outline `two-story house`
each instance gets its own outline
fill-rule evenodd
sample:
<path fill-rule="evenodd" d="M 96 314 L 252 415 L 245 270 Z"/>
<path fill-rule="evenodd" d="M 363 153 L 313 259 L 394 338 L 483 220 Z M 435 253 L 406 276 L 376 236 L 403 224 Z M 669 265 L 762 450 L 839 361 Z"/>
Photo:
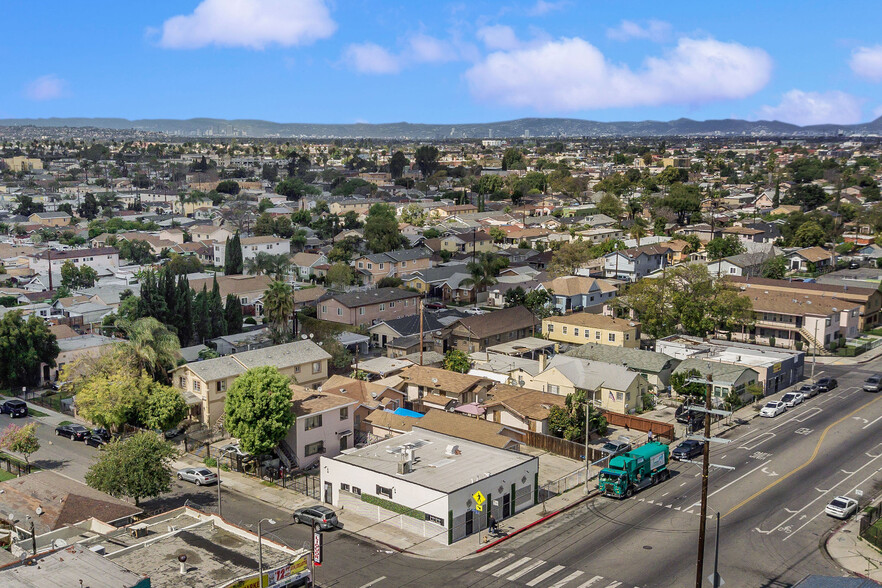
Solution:
<path fill-rule="evenodd" d="M 272 281 L 271 277 L 266 275 L 216 275 L 211 278 L 196 278 L 188 280 L 190 286 L 197 294 L 204 288 L 210 291 L 213 286 L 213 279 L 217 280 L 221 297 L 225 301 L 227 294 L 234 294 L 238 299 L 247 313 L 253 313 L 253 305 L 260 300 Z"/>
<path fill-rule="evenodd" d="M 282 374 L 291 377 L 293 381 L 303 387 L 316 387 L 328 379 L 328 361 L 332 356 L 311 340 L 302 340 L 276 346 L 253 350 L 213 359 L 188 363 L 178 367 L 172 373 L 173 385 L 184 394 L 190 408 L 190 416 L 212 426 L 223 413 L 226 392 L 239 375 L 252 368 L 264 366 L 275 366 Z"/>
<path fill-rule="evenodd" d="M 264 253 L 272 255 L 288 255 L 291 253 L 290 240 L 274 236 L 258 236 L 256 237 L 246 237 L 240 239 L 242 251 L 243 262 L 254 258 L 260 253 Z M 223 266 L 225 261 L 225 257 L 227 242 L 216 242 L 213 247 L 214 251 L 214 266 Z"/>
<path fill-rule="evenodd" d="M 664 267 L 668 262 L 669 248 L 663 244 L 655 244 L 611 252 L 604 256 L 604 277 L 610 277 L 634 282 Z"/>
<path fill-rule="evenodd" d="M 317 305 L 317 318 L 324 320 L 356 326 L 371 326 L 375 321 L 392 319 L 418 314 L 418 305 L 420 294 L 397 288 L 380 288 L 375 290 L 353 292 L 344 294 L 335 294 L 320 300 Z"/>
<path fill-rule="evenodd" d="M 583 310 L 596 313 L 601 312 L 605 304 L 615 298 L 617 291 L 617 287 L 607 281 L 583 276 L 563 276 L 542 283 L 541 288 L 552 293 L 554 298 L 554 306 L 563 314 Z"/>
<path fill-rule="evenodd" d="M 65 262 L 70 261 L 78 267 L 86 265 L 94 269 L 100 273 L 106 269 L 119 267 L 119 251 L 112 247 L 91 248 L 62 251 L 48 250 L 28 257 L 29 267 L 37 274 L 48 274 L 50 265 L 53 274 L 60 274 L 61 268 Z"/>
<path fill-rule="evenodd" d="M 522 306 L 516 306 L 481 315 L 466 317 L 458 320 L 441 331 L 444 352 L 450 349 L 456 349 L 468 353 L 485 350 L 489 346 L 524 338 L 534 334 L 537 321 L 534 315 L 526 308 Z"/>
<path fill-rule="evenodd" d="M 340 395 L 323 393 L 303 388 L 295 385 L 292 389 L 292 411 L 297 418 L 283 441 L 281 454 L 289 467 L 306 468 L 318 461 L 321 456 L 330 457 L 338 455 L 344 450 L 354 447 L 354 416 L 358 401 Z"/>
<path fill-rule="evenodd" d="M 459 405 L 477 402 L 483 402 L 486 398 L 486 391 L 495 384 L 491 379 L 463 374 L 439 368 L 423 366 L 412 366 L 402 371 L 398 376 L 402 380 L 398 386 L 406 395 L 408 401 L 417 409 L 439 408 L 443 410 Z"/>
<path fill-rule="evenodd" d="M 30 215 L 28 219 L 30 223 L 53 227 L 60 227 L 69 225 L 71 220 L 71 216 L 64 212 L 37 212 Z"/>
<path fill-rule="evenodd" d="M 559 342 L 579 344 L 594 343 L 619 347 L 638 348 L 640 340 L 640 323 L 632 320 L 585 312 L 562 316 L 551 316 L 542 320 L 542 330 L 548 339 Z"/>
<path fill-rule="evenodd" d="M 440 246 L 442 250 L 453 252 L 470 253 L 494 252 L 496 248 L 490 235 L 483 231 L 465 231 L 457 234 L 450 234 L 440 237 Z"/>
<path fill-rule="evenodd" d="M 308 280 L 317 275 L 317 267 L 328 263 L 327 257 L 321 253 L 298 252 L 292 256 L 292 265 L 297 274 L 298 278 L 302 280 Z"/>
<path fill-rule="evenodd" d="M 374 284 L 387 277 L 397 277 L 432 267 L 431 254 L 427 249 L 419 248 L 365 255 L 355 260 L 353 265 L 358 273 L 363 276 L 365 284 Z"/>

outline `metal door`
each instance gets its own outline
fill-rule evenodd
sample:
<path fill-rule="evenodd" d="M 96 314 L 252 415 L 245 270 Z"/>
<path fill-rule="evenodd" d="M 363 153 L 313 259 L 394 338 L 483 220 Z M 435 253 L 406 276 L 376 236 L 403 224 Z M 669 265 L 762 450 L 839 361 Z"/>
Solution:
<path fill-rule="evenodd" d="M 332 504 L 332 483 L 326 481 L 324 484 L 324 502 L 329 503 L 327 504 Z"/>
<path fill-rule="evenodd" d="M 508 518 L 511 514 L 511 494 L 504 494 L 502 502 L 502 518 Z"/>

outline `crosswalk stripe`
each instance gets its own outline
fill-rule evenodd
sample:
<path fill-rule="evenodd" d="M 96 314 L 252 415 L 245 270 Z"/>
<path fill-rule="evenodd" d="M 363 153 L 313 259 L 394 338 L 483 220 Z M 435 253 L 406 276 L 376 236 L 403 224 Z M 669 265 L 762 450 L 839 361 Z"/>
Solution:
<path fill-rule="evenodd" d="M 485 572 L 489 570 L 514 556 L 514 553 L 510 553 L 500 557 L 493 561 L 481 567 L 476 570 L 478 572 Z"/>
<path fill-rule="evenodd" d="M 586 588 L 592 585 L 596 582 L 603 579 L 603 577 L 601 576 L 595 576 L 589 580 L 578 587 L 579 588 Z"/>
<path fill-rule="evenodd" d="M 566 567 L 558 565 L 545 572 L 531 581 L 527 583 L 527 586 L 531 587 L 536 585 L 562 570 Z"/>
<path fill-rule="evenodd" d="M 546 563 L 544 560 L 535 560 L 513 574 L 507 577 L 507 580 L 513 581 L 523 576 Z"/>
<path fill-rule="evenodd" d="M 565 585 L 583 574 L 584 572 L 577 570 L 551 586 L 548 588 L 561 588 Z"/>
<path fill-rule="evenodd" d="M 524 564 L 530 561 L 532 558 L 528 557 L 524 557 L 519 560 L 499 570 L 492 575 L 495 577 L 500 577 L 507 573 Z"/>
<path fill-rule="evenodd" d="M 623 583 L 619 581 L 616 581 L 611 583 L 605 588 L 615 588 L 621 585 Z"/>

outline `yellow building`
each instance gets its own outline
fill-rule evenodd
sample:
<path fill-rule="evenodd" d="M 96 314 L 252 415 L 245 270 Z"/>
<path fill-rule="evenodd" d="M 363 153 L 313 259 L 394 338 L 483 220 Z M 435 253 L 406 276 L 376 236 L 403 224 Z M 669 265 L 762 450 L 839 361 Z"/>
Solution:
<path fill-rule="evenodd" d="M 10 169 L 17 172 L 22 171 L 43 170 L 43 164 L 41 160 L 36 158 L 30 158 L 23 156 L 16 156 L 9 158 L 4 158 L 3 161 Z"/>
<path fill-rule="evenodd" d="M 564 316 L 552 316 L 542 320 L 542 331 L 548 339 L 560 342 L 577 344 L 592 343 L 621 347 L 638 348 L 640 339 L 640 322 L 583 312 Z"/>

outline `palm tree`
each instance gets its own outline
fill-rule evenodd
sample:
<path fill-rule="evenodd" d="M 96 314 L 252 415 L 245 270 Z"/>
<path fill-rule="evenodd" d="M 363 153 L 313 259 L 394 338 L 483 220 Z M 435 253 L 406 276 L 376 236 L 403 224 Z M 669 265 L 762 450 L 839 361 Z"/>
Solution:
<path fill-rule="evenodd" d="M 271 333 L 274 340 L 280 341 L 285 338 L 285 331 L 289 318 L 294 314 L 294 308 L 293 291 L 291 286 L 281 281 L 273 281 L 263 295 L 263 306 L 264 316 L 271 326 Z"/>
<path fill-rule="evenodd" d="M 488 258 L 484 258 L 479 262 L 471 262 L 466 266 L 471 275 L 460 282 L 461 285 L 466 286 L 473 285 L 475 288 L 475 293 L 484 292 L 488 287 L 497 283 L 495 276 L 497 272 L 496 265 L 492 259 Z"/>
<path fill-rule="evenodd" d="M 265 252 L 259 252 L 253 257 L 246 260 L 244 269 L 245 269 L 246 274 L 259 275 L 271 273 L 272 263 L 272 255 Z"/>
<path fill-rule="evenodd" d="M 164 325 L 156 319 L 151 317 L 146 317 L 131 321 L 125 321 L 120 324 L 129 340 L 126 345 L 139 371 L 146 372 L 155 379 L 168 383 L 170 371 L 176 364 L 180 353 L 180 343 L 177 336 Z"/>
<path fill-rule="evenodd" d="M 290 272 L 291 266 L 291 260 L 289 256 L 284 254 L 272 255 L 268 262 L 267 273 L 273 275 L 275 280 L 280 281 L 284 281 L 284 280 Z"/>
<path fill-rule="evenodd" d="M 638 217 L 634 219 L 634 221 L 630 229 L 630 236 L 636 240 L 637 247 L 639 247 L 641 238 L 646 236 L 646 225 L 643 219 Z"/>

